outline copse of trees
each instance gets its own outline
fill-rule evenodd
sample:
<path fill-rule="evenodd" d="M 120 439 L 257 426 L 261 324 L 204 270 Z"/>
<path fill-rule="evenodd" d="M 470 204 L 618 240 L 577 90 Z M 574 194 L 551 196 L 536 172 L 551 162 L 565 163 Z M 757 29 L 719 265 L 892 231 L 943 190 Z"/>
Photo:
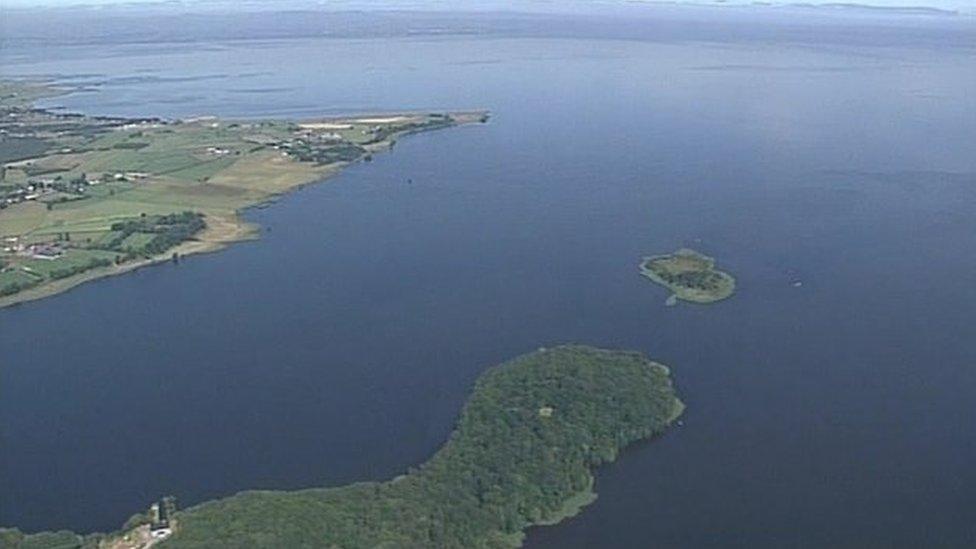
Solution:
<path fill-rule="evenodd" d="M 173 247 L 191 238 L 206 227 L 203 215 L 192 211 L 185 211 L 181 213 L 158 216 L 146 216 L 114 223 L 110 227 L 115 234 L 112 240 L 106 243 L 103 247 L 109 250 L 124 252 L 132 257 L 140 255 L 150 257 L 161 254 Z M 139 249 L 122 249 L 122 243 L 130 236 L 136 233 L 142 233 L 153 234 L 152 238 Z"/>
<path fill-rule="evenodd" d="M 531 353 L 489 370 L 479 379 L 450 439 L 428 462 L 391 481 L 361 483 L 334 489 L 314 489 L 295 492 L 247 492 L 192 508 L 178 514 L 179 529 L 164 547 L 458 547 L 512 547 L 520 544 L 524 528 L 564 516 L 567 503 L 590 490 L 594 466 L 614 460 L 624 445 L 663 431 L 683 408 L 670 382 L 668 370 L 635 353 L 608 351 L 579 346 L 566 346 Z"/>
<path fill-rule="evenodd" d="M 97 549 L 97 538 L 83 538 L 72 532 L 67 531 L 49 532 L 43 532 L 35 534 L 27 535 L 16 529 L 10 529 L 0 528 L 0 548 L 7 549 L 74 549 L 78 548 Z"/>
<path fill-rule="evenodd" d="M 32 280 L 30 281 L 16 281 L 10 282 L 0 287 L 0 297 L 4 297 L 18 293 L 21 291 L 29 289 L 39 284 L 39 280 Z"/>
<path fill-rule="evenodd" d="M 54 280 L 65 278 L 96 268 L 109 266 L 112 264 L 111 260 L 102 258 L 90 258 L 87 262 L 74 264 L 62 268 L 54 269 L 49 272 L 49 277 Z"/>
<path fill-rule="evenodd" d="M 133 259 L 150 258 L 164 254 L 179 244 L 192 238 L 207 226 L 202 214 L 190 211 L 180 213 L 154 216 L 146 215 L 113 223 L 110 228 L 113 233 L 110 240 L 92 244 L 88 238 L 83 248 L 116 252 L 115 258 L 91 257 L 83 261 L 64 261 L 59 258 L 52 261 L 50 270 L 46 271 L 46 280 L 56 280 L 74 276 L 93 269 L 122 264 Z M 13 280 L 0 285 L 0 297 L 6 297 L 37 286 L 46 281 L 43 275 L 34 275 L 38 277 L 27 280 Z M 70 232 L 57 233 L 57 241 L 70 244 L 72 240 Z M 137 239 L 134 245 L 126 244 L 126 238 L 138 233 L 148 235 L 148 238 Z M 178 254 L 171 256 L 175 260 Z"/>
<path fill-rule="evenodd" d="M 675 293 L 668 303 L 672 304 L 672 299 L 681 299 L 697 303 L 710 303 L 726 299 L 734 293 L 736 284 L 733 276 L 716 268 L 714 259 L 690 249 L 684 248 L 668 255 L 645 257 L 640 264 L 640 273 L 654 282 L 665 286 Z"/>
<path fill-rule="evenodd" d="M 284 145 L 281 147 L 299 161 L 308 162 L 314 162 L 321 165 L 325 165 L 337 162 L 350 162 L 358 159 L 366 153 L 365 149 L 355 144 L 347 142 L 333 143 L 323 145 L 300 140 Z"/>
<path fill-rule="evenodd" d="M 674 273 L 666 268 L 655 269 L 655 273 L 666 282 L 688 288 L 704 290 L 713 290 L 719 288 L 722 282 L 722 277 L 715 272 L 707 271 L 689 271 Z"/>

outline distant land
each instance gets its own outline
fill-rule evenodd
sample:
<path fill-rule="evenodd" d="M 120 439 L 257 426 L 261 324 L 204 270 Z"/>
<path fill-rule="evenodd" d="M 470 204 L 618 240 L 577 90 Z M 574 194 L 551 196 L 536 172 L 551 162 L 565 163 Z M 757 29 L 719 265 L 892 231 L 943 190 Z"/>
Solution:
<path fill-rule="evenodd" d="M 908 5 L 881 5 L 862 3 L 793 3 L 784 5 L 792 7 L 825 10 L 858 10 L 897 14 L 934 15 L 957 15 L 961 12 L 957 9 L 933 6 L 906 4 Z"/>
<path fill-rule="evenodd" d="M 552 3 L 527 0 L 505 2 L 500 0 L 477 0 L 451 7 L 457 11 L 493 11 L 564 12 L 595 11 L 623 6 L 659 5 L 718 6 L 800 6 L 884 9 L 912 12 L 923 10 L 938 12 L 951 12 L 973 10 L 972 4 L 962 0 L 862 0 L 857 2 L 769 0 L 580 0 Z M 139 9 L 165 9 L 186 11 L 249 10 L 267 10 L 267 3 L 259 0 L 247 0 L 236 2 L 227 0 L 5 0 L 9 7 L 25 8 L 48 7 Z M 443 10 L 445 3 L 436 1 L 394 0 L 371 1 L 367 0 L 348 0 L 332 3 L 326 7 L 316 0 L 282 0 L 275 3 L 275 10 L 315 9 L 332 11 L 357 10 L 383 11 L 388 10 Z"/>
<path fill-rule="evenodd" d="M 180 43 L 257 39 L 410 38 L 447 35 L 558 38 L 585 32 L 595 38 L 615 37 L 642 40 L 679 39 L 727 42 L 740 35 L 718 32 L 724 27 L 733 27 L 750 22 L 781 22 L 795 25 L 796 33 L 776 33 L 774 25 L 764 25 L 748 36 L 755 41 L 774 40 L 802 43 L 819 42 L 817 29 L 835 25 L 871 27 L 879 20 L 919 31 L 917 38 L 938 48 L 949 44 L 967 46 L 972 42 L 970 24 L 976 13 L 976 3 L 927 4 L 917 0 L 897 4 L 804 2 L 796 0 L 766 3 L 743 0 L 687 2 L 585 1 L 541 2 L 415 3 L 320 2 L 287 0 L 283 2 L 227 2 L 223 1 L 121 4 L 72 8 L 4 7 L 5 25 L 0 40 L 9 61 L 5 76 L 9 77 L 38 75 L 26 56 L 41 35 L 48 45 L 143 44 L 150 35 L 154 41 Z M 845 43 L 865 42 L 885 45 L 884 38 L 865 32 L 832 33 L 831 39 Z M 95 88 L 102 84 L 97 75 L 73 75 L 74 80 Z M 689 19 L 699 20 L 704 24 L 688 25 Z M 266 24 L 271 13 L 276 24 Z"/>
<path fill-rule="evenodd" d="M 387 482 L 363 482 L 341 487 L 292 491 L 249 491 L 175 512 L 172 499 L 164 498 L 146 513 L 134 515 L 118 533 L 81 536 L 67 531 L 26 535 L 14 529 L 0 530 L 0 548 L 23 549 L 34 547 L 135 549 L 164 540 L 167 548 L 249 547 L 254 548 L 310 547 L 368 548 L 373 547 L 519 547 L 529 526 L 554 524 L 575 514 L 595 499 L 593 468 L 615 460 L 624 446 L 663 433 L 685 410 L 671 382 L 669 369 L 636 353 L 569 345 L 535 351 L 488 370 L 480 376 L 449 440 L 429 461 Z"/>
<path fill-rule="evenodd" d="M 0 307 L 60 293 L 89 280 L 117 274 L 162 261 L 176 261 L 187 255 L 218 250 L 230 243 L 257 237 L 257 228 L 242 221 L 240 210 L 263 203 L 300 186 L 322 180 L 354 161 L 370 161 L 373 154 L 390 148 L 404 135 L 488 120 L 487 111 L 440 113 L 388 113 L 299 121 L 277 120 L 222 120 L 210 117 L 176 120 L 90 116 L 34 107 L 34 101 L 69 91 L 49 84 L 20 81 L 0 82 Z"/>
<path fill-rule="evenodd" d="M 682 248 L 671 254 L 644 257 L 640 265 L 640 271 L 643 276 L 671 290 L 673 294 L 667 301 L 667 305 L 674 305 L 678 299 L 696 303 L 710 303 L 728 298 L 735 291 L 735 280 L 731 275 L 715 268 L 715 262 L 713 258 L 687 248 Z"/>

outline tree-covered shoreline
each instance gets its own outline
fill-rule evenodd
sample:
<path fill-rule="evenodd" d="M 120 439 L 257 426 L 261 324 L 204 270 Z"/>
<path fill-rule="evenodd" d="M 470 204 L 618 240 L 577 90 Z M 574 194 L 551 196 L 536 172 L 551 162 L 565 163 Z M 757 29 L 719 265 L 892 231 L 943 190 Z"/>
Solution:
<path fill-rule="evenodd" d="M 556 523 L 592 501 L 593 468 L 614 460 L 627 444 L 662 433 L 683 411 L 665 366 L 652 362 L 639 353 L 570 345 L 531 352 L 488 370 L 479 378 L 449 440 L 429 461 L 387 482 L 364 482 L 341 487 L 292 491 L 251 491 L 201 504 L 176 514 L 174 534 L 160 546 L 181 548 L 224 547 L 519 547 L 526 527 Z M 78 538 L 78 545 L 95 546 L 116 536 Z M 28 547 L 29 536 L 13 547 Z"/>
<path fill-rule="evenodd" d="M 682 248 L 671 254 L 644 257 L 640 265 L 641 274 L 652 281 L 669 289 L 674 293 L 667 303 L 672 306 L 677 299 L 695 303 L 707 304 L 726 299 L 734 293 L 736 285 L 735 279 L 729 274 L 716 268 L 714 259 L 708 256 L 687 248 Z"/>

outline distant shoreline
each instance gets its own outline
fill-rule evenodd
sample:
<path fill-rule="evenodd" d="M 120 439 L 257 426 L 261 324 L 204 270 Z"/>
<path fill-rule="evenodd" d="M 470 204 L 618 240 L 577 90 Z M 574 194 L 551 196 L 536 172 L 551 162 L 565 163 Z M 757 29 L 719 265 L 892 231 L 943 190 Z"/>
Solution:
<path fill-rule="evenodd" d="M 209 186 L 206 182 L 195 187 L 180 187 L 176 199 L 188 201 L 191 205 L 172 209 L 199 209 L 207 225 L 205 229 L 191 238 L 159 254 L 103 267 L 97 267 L 63 278 L 45 281 L 37 285 L 0 298 L 0 309 L 57 295 L 89 282 L 194 255 L 220 251 L 235 243 L 260 238 L 260 228 L 242 218 L 244 211 L 273 201 L 277 198 L 308 185 L 324 182 L 351 164 L 371 160 L 374 154 L 392 149 L 397 139 L 416 133 L 487 121 L 490 112 L 484 110 L 446 112 L 437 124 L 416 124 L 414 120 L 429 121 L 434 115 L 421 111 L 387 112 L 328 117 L 311 120 L 269 120 L 257 119 L 248 122 L 207 116 L 170 122 L 155 118 L 131 118 L 89 117 L 93 120 L 131 121 L 133 125 L 150 122 L 157 124 L 191 127 L 195 125 L 222 126 L 274 124 L 293 126 L 297 131 L 314 132 L 332 128 L 368 124 L 383 131 L 381 139 L 363 144 L 353 158 L 322 163 L 314 163 L 292 158 L 283 159 L 277 152 L 262 150 L 235 158 L 228 169 L 217 172 L 211 183 L 223 178 L 222 188 L 236 183 L 234 167 L 247 163 L 245 167 L 238 170 L 240 176 L 252 180 L 242 184 L 249 194 L 243 199 L 235 199 L 226 207 L 194 206 L 193 188 Z M 71 89 L 55 85 L 22 80 L 23 97 L 14 99 L 8 108 L 31 108 L 35 100 L 71 93 Z M 57 155 L 46 152 L 36 158 L 2 163 L 9 166 L 51 158 Z M 35 114 L 59 117 L 83 115 L 53 113 L 47 109 L 33 108 Z M 168 176 L 150 175 L 150 185 L 162 185 L 168 181 Z M 11 236 L 3 233 L 3 215 L 9 215 L 10 208 L 0 211 L 0 236 Z M 256 176 L 255 171 L 268 174 L 266 180 Z M 160 177 L 163 183 L 151 182 Z"/>

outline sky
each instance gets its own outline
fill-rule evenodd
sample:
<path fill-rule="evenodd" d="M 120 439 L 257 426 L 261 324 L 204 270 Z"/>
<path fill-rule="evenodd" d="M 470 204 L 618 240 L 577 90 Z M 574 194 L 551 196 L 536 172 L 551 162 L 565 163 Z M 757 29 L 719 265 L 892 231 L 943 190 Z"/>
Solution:
<path fill-rule="evenodd" d="M 804 3 L 811 4 L 838 3 L 852 3 L 882 7 L 926 7 L 967 12 L 976 12 L 976 0 L 765 0 L 774 4 Z M 310 0 L 300 3 L 339 8 L 346 6 L 354 6 L 358 9 L 371 6 L 383 8 L 399 7 L 444 9 L 450 7 L 457 7 L 456 3 L 445 0 L 362 0 L 358 1 L 342 0 Z M 16 7 L 20 8 L 38 6 L 48 7 L 55 6 L 128 4 L 143 3 L 159 3 L 161 0 L 0 0 L 0 10 L 4 7 Z M 520 2 L 505 3 L 494 0 L 469 0 L 463 3 L 467 9 L 476 8 L 480 4 L 488 8 L 496 8 L 500 5 L 511 4 L 519 5 L 544 4 L 552 6 L 561 2 L 548 2 L 541 0 L 524 0 Z M 671 0 L 677 2 L 698 3 L 702 4 L 721 3 L 728 4 L 732 3 L 751 4 L 756 0 Z M 629 0 L 564 0 L 563 3 L 581 5 L 587 4 L 598 5 L 602 3 L 624 3 Z M 275 4 L 295 4 L 294 0 L 265 0 L 264 4 L 271 6 Z M 209 0 L 179 0 L 179 3 L 190 5 L 204 3 Z"/>

